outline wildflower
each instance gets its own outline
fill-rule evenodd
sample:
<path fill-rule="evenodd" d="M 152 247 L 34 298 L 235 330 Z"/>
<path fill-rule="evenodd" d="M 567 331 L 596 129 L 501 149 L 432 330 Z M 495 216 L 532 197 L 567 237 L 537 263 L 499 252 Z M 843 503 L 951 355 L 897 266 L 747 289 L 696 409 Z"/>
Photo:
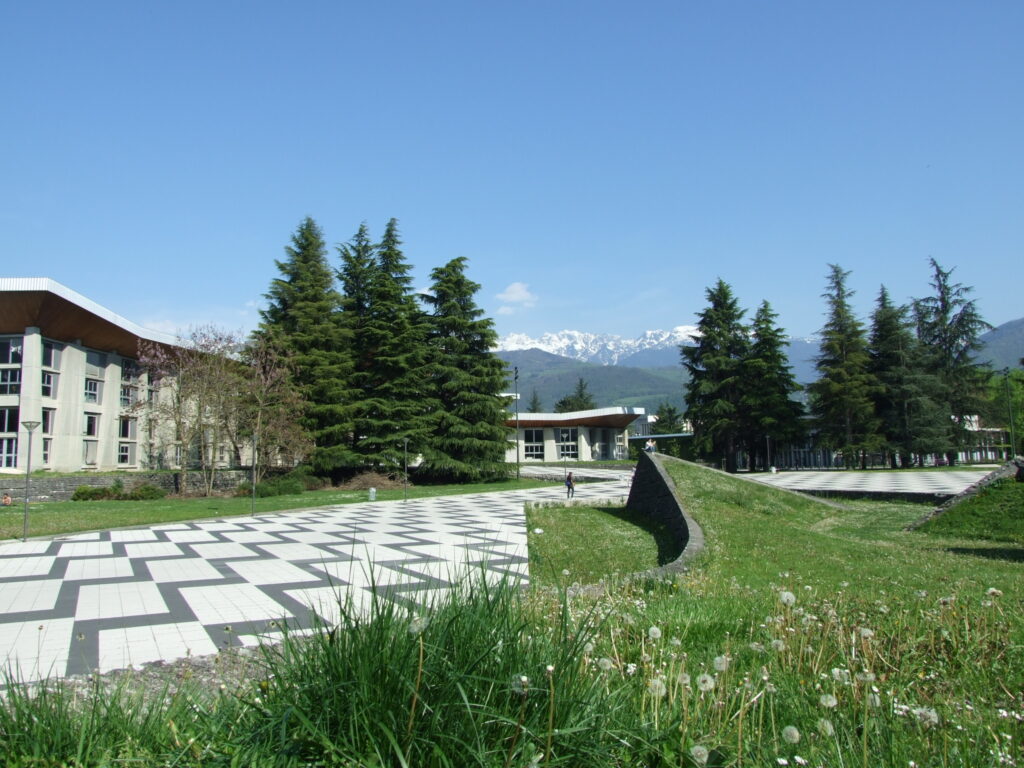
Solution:
<path fill-rule="evenodd" d="M 830 694 L 823 694 L 819 699 L 821 706 L 826 708 L 831 709 L 836 707 L 838 703 L 837 699 L 834 695 Z"/>
<path fill-rule="evenodd" d="M 837 682 L 844 684 L 849 684 L 851 679 L 849 670 L 841 668 L 833 668 L 831 671 L 831 677 Z"/>
<path fill-rule="evenodd" d="M 774 651 L 779 652 L 783 651 L 785 648 L 785 642 L 780 639 L 773 639 L 771 642 L 771 646 Z"/>
<path fill-rule="evenodd" d="M 789 725 L 782 729 L 782 736 L 785 741 L 790 744 L 798 744 L 801 736 L 799 731 L 795 726 Z"/>
<path fill-rule="evenodd" d="M 411 620 L 408 628 L 409 634 L 416 636 L 422 634 L 429 623 L 429 619 L 424 616 L 417 616 Z"/>
<path fill-rule="evenodd" d="M 656 626 L 651 626 L 648 631 L 648 637 L 653 641 L 659 640 L 662 636 L 661 630 Z"/>
<path fill-rule="evenodd" d="M 542 528 L 536 527 L 533 532 L 538 535 L 543 534 L 543 532 L 544 532 Z"/>
<path fill-rule="evenodd" d="M 570 571 L 567 569 L 563 569 L 562 571 L 562 575 L 566 577 L 567 577 L 570 575 Z"/>
<path fill-rule="evenodd" d="M 951 606 L 955 602 L 956 598 L 955 596 L 946 596 L 938 599 L 938 603 L 940 606 L 947 607 Z"/>
<path fill-rule="evenodd" d="M 777 687 L 773 683 L 769 682 L 765 686 L 765 691 L 769 694 L 773 694 L 777 692 Z"/>
<path fill-rule="evenodd" d="M 716 656 L 713 662 L 714 669 L 718 672 L 723 672 L 727 670 L 729 665 L 729 657 L 725 655 Z"/>
<path fill-rule="evenodd" d="M 874 674 L 868 671 L 863 671 L 859 673 L 858 672 L 857 677 L 858 681 L 866 683 L 874 682 L 875 678 Z"/>
<path fill-rule="evenodd" d="M 749 647 L 752 651 L 759 652 L 764 652 L 765 648 L 763 644 L 759 642 L 750 642 Z"/>
<path fill-rule="evenodd" d="M 594 648 L 594 643 L 587 641 L 583 647 L 583 651 L 585 655 L 589 655 L 593 652 Z"/>
<path fill-rule="evenodd" d="M 818 731 L 824 736 L 829 737 L 833 736 L 835 731 L 832 722 L 826 718 L 822 718 L 817 721 Z"/>
<path fill-rule="evenodd" d="M 705 766 L 709 758 L 709 752 L 707 748 L 700 745 L 695 745 L 690 750 L 690 755 L 695 764 L 699 766 Z"/>
<path fill-rule="evenodd" d="M 677 683 L 681 686 L 689 688 L 691 683 L 691 678 L 689 674 L 685 673 L 680 673 L 677 677 Z"/>
<path fill-rule="evenodd" d="M 674 647 L 679 647 L 682 645 L 682 641 L 678 638 L 674 637 L 669 640 L 670 644 Z"/>
<path fill-rule="evenodd" d="M 808 765 L 808 761 L 804 758 L 799 755 L 794 755 L 794 761 L 798 764 L 796 765 L 804 766 Z"/>
<path fill-rule="evenodd" d="M 546 668 L 546 672 L 549 676 L 550 675 L 554 672 L 554 666 L 552 665 L 547 665 Z"/>
<path fill-rule="evenodd" d="M 637 670 L 637 665 L 634 663 L 629 663 L 626 667 L 626 673 L 631 676 L 635 674 Z"/>
<path fill-rule="evenodd" d="M 935 709 L 924 707 L 912 709 L 913 714 L 917 717 L 920 723 L 926 728 L 937 726 L 939 723 L 939 717 Z"/>
<path fill-rule="evenodd" d="M 859 630 L 859 634 L 861 638 L 866 640 L 874 637 L 874 631 L 869 628 L 865 627 L 861 627 Z"/>
<path fill-rule="evenodd" d="M 668 691 L 663 678 L 658 677 L 650 680 L 647 685 L 648 693 L 654 698 L 661 698 L 665 696 Z"/>
<path fill-rule="evenodd" d="M 992 597 L 1000 597 L 1004 594 L 1002 591 L 994 587 L 991 587 L 986 590 L 986 595 Z"/>
<path fill-rule="evenodd" d="M 526 696 L 529 690 L 530 682 L 528 676 L 522 675 L 513 680 L 512 691 L 521 696 Z"/>
<path fill-rule="evenodd" d="M 601 670 L 606 672 L 611 670 L 614 666 L 614 662 L 610 658 L 602 657 L 598 662 L 598 666 Z"/>
<path fill-rule="evenodd" d="M 916 595 L 919 599 L 923 599 L 927 598 L 928 594 L 929 593 L 925 590 L 917 590 Z"/>
<path fill-rule="evenodd" d="M 789 591 L 780 591 L 779 598 L 780 601 L 784 606 L 789 607 L 793 606 L 796 602 L 796 598 L 795 594 Z"/>
<path fill-rule="evenodd" d="M 700 675 L 697 681 L 698 689 L 703 692 L 709 692 L 715 687 L 715 679 L 710 675 L 705 673 Z"/>

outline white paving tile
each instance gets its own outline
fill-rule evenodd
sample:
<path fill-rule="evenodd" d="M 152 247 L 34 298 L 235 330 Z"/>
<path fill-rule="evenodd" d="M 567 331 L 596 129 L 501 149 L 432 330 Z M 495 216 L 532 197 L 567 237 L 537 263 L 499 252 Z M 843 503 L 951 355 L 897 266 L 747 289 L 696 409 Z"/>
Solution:
<path fill-rule="evenodd" d="M 223 534 L 224 538 L 230 541 L 238 543 L 248 543 L 281 542 L 281 538 L 273 533 L 258 531 L 238 531 L 236 532 L 228 532 Z"/>
<path fill-rule="evenodd" d="M 230 542 L 219 542 L 221 543 L 201 544 L 194 544 L 190 546 L 197 556 L 208 559 L 250 558 L 259 556 L 259 553 L 253 549 L 247 547 L 242 544 Z"/>
<path fill-rule="evenodd" d="M 63 579 L 49 579 L 47 580 L 15 581 L 4 583 L 0 589 L 0 614 L 34 611 L 54 610 Z"/>
<path fill-rule="evenodd" d="M 314 576 L 289 562 L 280 560 L 263 559 L 250 561 L 235 561 L 228 563 L 229 567 L 249 583 L 259 585 L 298 583 L 318 580 L 318 576 Z"/>
<path fill-rule="evenodd" d="M 76 617 L 80 620 L 115 618 L 167 613 L 168 609 L 155 582 L 140 582 L 118 583 L 99 585 L 84 585 L 80 587 Z"/>
<path fill-rule="evenodd" d="M 45 553 L 51 547 L 51 541 L 6 542 L 0 543 L 0 558 L 9 556 L 22 555 L 37 555 Z"/>
<path fill-rule="evenodd" d="M 139 543 L 125 544 L 126 556 L 130 558 L 140 558 L 163 557 L 172 556 L 181 557 L 183 553 L 180 547 L 176 544 L 168 542 L 152 542 L 150 543 Z"/>
<path fill-rule="evenodd" d="M 283 544 L 259 544 L 259 549 L 272 557 L 293 561 L 310 561 L 317 562 L 337 558 L 329 551 L 305 544 L 296 543 Z"/>
<path fill-rule="evenodd" d="M 138 667 L 145 663 L 163 660 L 172 660 L 189 656 L 211 655 L 219 649 L 199 622 L 185 622 L 183 623 L 155 624 L 139 627 L 124 627 L 98 631 L 99 660 L 97 666 L 101 672 L 132 667 Z"/>
<path fill-rule="evenodd" d="M 55 561 L 55 556 L 27 556 L 19 558 L 0 558 L 0 579 L 14 579 L 32 576 L 40 576 L 49 574 Z"/>
<path fill-rule="evenodd" d="M 206 560 L 198 558 L 170 558 L 150 561 L 146 564 L 152 579 L 157 583 L 176 582 L 223 579 L 223 576 L 218 569 Z"/>
<path fill-rule="evenodd" d="M 170 541 L 178 543 L 209 542 L 214 542 L 219 540 L 214 534 L 204 530 L 199 530 L 187 529 L 189 530 L 171 531 L 166 534 L 166 538 Z"/>
<path fill-rule="evenodd" d="M 230 625 L 235 622 L 282 619 L 288 615 L 282 606 L 252 584 L 231 584 L 225 585 L 181 588 L 180 593 L 189 605 L 197 619 L 205 625 Z"/>
<path fill-rule="evenodd" d="M 90 542 L 84 542 L 66 543 L 61 545 L 58 552 L 58 556 L 63 557 L 93 557 L 109 555 L 113 555 L 112 542 L 94 541 Z"/>
<path fill-rule="evenodd" d="M 108 558 L 83 558 L 69 561 L 65 575 L 65 580 L 71 581 L 133 577 L 133 571 L 131 561 L 125 557 L 110 557 Z"/>
<path fill-rule="evenodd" d="M 157 539 L 157 533 L 152 529 L 134 529 L 130 530 L 116 530 L 111 532 L 110 540 L 113 542 L 129 542 L 152 541 Z"/>
<path fill-rule="evenodd" d="M 17 622 L 0 624 L 0 664 L 9 671 L 14 679 L 25 681 L 36 680 L 48 677 L 65 675 L 70 655 L 74 620 L 69 618 L 39 621 Z"/>

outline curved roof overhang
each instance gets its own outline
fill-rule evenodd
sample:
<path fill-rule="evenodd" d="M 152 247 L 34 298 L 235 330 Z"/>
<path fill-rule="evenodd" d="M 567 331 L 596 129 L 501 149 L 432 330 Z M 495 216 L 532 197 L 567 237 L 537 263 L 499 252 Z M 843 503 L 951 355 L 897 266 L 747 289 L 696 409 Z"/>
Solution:
<path fill-rule="evenodd" d="M 181 342 L 175 336 L 141 327 L 49 278 L 0 278 L 0 334 L 22 334 L 28 327 L 38 327 L 42 336 L 65 342 L 79 342 L 83 346 L 132 358 L 138 357 L 139 340 L 175 347 Z"/>
<path fill-rule="evenodd" d="M 624 407 L 611 407 L 590 410 L 562 413 L 524 413 L 519 415 L 518 420 L 514 418 L 506 420 L 506 426 L 514 427 L 518 424 L 520 428 L 569 427 L 585 426 L 589 427 L 626 428 L 639 417 L 645 415 L 644 408 Z"/>

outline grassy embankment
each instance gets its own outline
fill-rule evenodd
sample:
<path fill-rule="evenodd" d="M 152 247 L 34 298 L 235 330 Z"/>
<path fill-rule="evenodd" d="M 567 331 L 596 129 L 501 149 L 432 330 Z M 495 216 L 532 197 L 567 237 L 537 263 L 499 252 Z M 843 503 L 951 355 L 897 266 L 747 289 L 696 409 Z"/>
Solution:
<path fill-rule="evenodd" d="M 549 589 L 523 594 L 507 586 L 467 586 L 434 608 L 412 617 L 382 602 L 369 622 L 353 614 L 348 627 L 266 650 L 266 676 L 241 692 L 192 691 L 150 706 L 107 695 L 75 703 L 68 696 L 10 693 L 0 721 L 0 751 L 10 759 L 36 754 L 53 763 L 111 764 L 134 760 L 182 765 L 597 766 L 991 766 L 1016 764 L 1024 718 L 1021 547 L 900 530 L 923 511 L 917 504 L 853 502 L 839 508 L 674 461 L 668 466 L 690 511 L 705 529 L 709 549 L 682 578 L 671 581 L 608 582 L 608 589 L 568 599 Z M 654 537 L 616 565 L 596 545 L 619 536 L 606 511 L 538 509 L 529 514 L 535 580 L 582 579 L 581 574 L 644 568 L 660 558 Z"/>

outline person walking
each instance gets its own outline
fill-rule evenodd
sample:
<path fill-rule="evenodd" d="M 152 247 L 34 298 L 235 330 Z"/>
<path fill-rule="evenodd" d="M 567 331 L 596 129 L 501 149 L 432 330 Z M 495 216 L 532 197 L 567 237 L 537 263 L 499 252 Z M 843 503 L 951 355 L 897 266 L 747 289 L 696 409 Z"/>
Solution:
<path fill-rule="evenodd" d="M 575 484 L 572 471 L 566 475 L 565 484 L 567 491 L 567 498 L 574 498 L 574 492 Z"/>

